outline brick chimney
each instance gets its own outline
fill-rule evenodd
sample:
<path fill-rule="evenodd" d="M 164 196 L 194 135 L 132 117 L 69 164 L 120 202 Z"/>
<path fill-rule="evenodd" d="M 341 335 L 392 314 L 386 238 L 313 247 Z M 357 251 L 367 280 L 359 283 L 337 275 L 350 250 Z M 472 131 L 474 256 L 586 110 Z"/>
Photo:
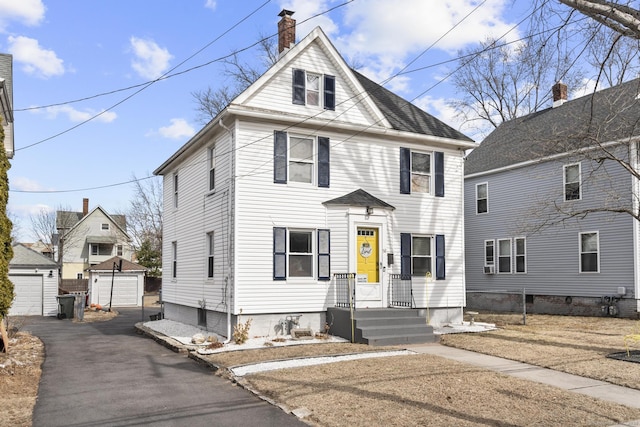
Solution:
<path fill-rule="evenodd" d="M 87 215 L 89 210 L 89 199 L 87 198 L 83 198 L 83 212 L 82 210 L 83 217 Z"/>
<path fill-rule="evenodd" d="M 567 85 L 559 81 L 552 87 L 553 101 L 553 106 L 554 108 L 559 106 L 568 100 L 567 93 Z"/>
<path fill-rule="evenodd" d="M 284 9 L 277 15 L 281 17 L 281 19 L 278 23 L 278 53 L 281 54 L 287 49 L 291 48 L 295 43 L 295 27 L 296 21 L 290 17 L 295 13 L 295 12 Z"/>

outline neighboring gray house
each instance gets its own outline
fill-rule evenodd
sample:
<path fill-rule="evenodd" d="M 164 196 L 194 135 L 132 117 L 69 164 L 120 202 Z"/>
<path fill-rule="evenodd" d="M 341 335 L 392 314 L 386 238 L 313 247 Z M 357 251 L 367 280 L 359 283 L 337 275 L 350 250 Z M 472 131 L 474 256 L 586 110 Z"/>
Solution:
<path fill-rule="evenodd" d="M 591 315 L 636 316 L 640 308 L 640 222 L 628 213 L 639 213 L 638 155 L 640 135 L 640 80 L 636 79 L 582 98 L 566 101 L 567 87 L 561 83 L 554 86 L 554 106 L 502 124 L 467 156 L 465 167 L 465 269 L 469 309 L 521 309 L 523 289 L 528 312 Z"/>
<path fill-rule="evenodd" d="M 9 315 L 57 315 L 58 277 L 58 265 L 53 261 L 40 253 L 28 248 L 22 244 L 13 245 L 13 257 L 9 264 L 9 279 L 14 285 L 14 291 L 15 295 L 13 303 L 9 311 Z"/>

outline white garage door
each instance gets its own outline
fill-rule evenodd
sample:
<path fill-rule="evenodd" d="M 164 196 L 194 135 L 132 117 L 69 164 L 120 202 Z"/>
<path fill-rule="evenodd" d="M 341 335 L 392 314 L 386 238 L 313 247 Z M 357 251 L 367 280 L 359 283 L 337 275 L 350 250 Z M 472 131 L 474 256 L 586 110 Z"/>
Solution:
<path fill-rule="evenodd" d="M 14 285 L 14 290 L 15 298 L 9 312 L 10 315 L 43 315 L 43 275 L 9 275 L 9 279 Z"/>
<path fill-rule="evenodd" d="M 136 306 L 141 297 L 138 294 L 138 279 L 136 275 L 116 275 L 114 278 L 112 307 L 125 306 Z M 108 306 L 110 301 L 112 277 L 109 273 L 108 275 L 100 275 L 98 278 L 98 303 L 104 306 Z"/>

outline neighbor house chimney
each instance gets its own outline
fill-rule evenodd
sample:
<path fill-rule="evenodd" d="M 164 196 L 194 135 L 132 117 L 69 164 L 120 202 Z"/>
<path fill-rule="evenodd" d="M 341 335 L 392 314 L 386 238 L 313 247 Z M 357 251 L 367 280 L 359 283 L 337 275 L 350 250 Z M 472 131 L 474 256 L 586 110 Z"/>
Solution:
<path fill-rule="evenodd" d="M 296 21 L 290 17 L 295 13 L 295 12 L 284 9 L 278 14 L 282 19 L 278 23 L 278 53 L 281 54 L 285 50 L 291 48 L 295 43 L 295 27 Z"/>
<path fill-rule="evenodd" d="M 553 101 L 553 108 L 557 107 L 561 105 L 567 101 L 567 85 L 559 81 L 552 87 Z"/>
<path fill-rule="evenodd" d="M 89 199 L 87 198 L 83 198 L 83 212 L 82 210 L 83 217 L 87 215 L 89 210 Z"/>

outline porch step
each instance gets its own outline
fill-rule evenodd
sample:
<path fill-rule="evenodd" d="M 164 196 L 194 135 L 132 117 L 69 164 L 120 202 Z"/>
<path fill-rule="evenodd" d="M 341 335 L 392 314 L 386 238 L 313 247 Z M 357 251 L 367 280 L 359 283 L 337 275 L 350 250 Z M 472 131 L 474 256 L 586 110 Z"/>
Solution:
<path fill-rule="evenodd" d="M 424 310 L 408 309 L 359 309 L 354 311 L 353 342 L 364 343 L 374 346 L 411 344 L 436 342 L 438 338 L 433 332 L 433 327 L 427 325 Z M 351 322 L 351 314 L 349 310 L 341 308 L 328 308 L 327 313 L 327 321 L 331 327 L 330 333 L 350 340 L 352 339 Z"/>

